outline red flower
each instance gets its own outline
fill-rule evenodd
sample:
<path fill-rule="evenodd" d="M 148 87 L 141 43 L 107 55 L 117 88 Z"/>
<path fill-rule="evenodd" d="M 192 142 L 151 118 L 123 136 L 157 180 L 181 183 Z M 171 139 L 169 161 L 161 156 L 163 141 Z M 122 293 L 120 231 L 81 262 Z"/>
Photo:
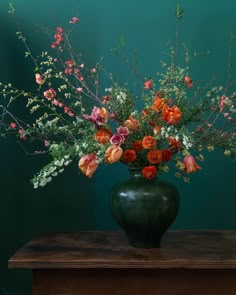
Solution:
<path fill-rule="evenodd" d="M 133 143 L 132 148 L 132 149 L 136 151 L 137 152 L 141 151 L 143 149 L 142 142 L 141 140 L 137 140 Z"/>
<path fill-rule="evenodd" d="M 142 171 L 143 176 L 148 179 L 152 179 L 156 177 L 157 173 L 157 169 L 156 166 L 147 166 L 143 168 Z"/>
<path fill-rule="evenodd" d="M 136 152 L 133 150 L 126 150 L 125 152 L 124 150 L 123 157 L 126 162 L 133 162 L 136 158 Z"/>
<path fill-rule="evenodd" d="M 147 155 L 148 161 L 152 164 L 159 164 L 157 163 L 161 162 L 162 158 L 162 154 L 160 150 L 152 150 L 150 151 L 149 151 Z"/>
<path fill-rule="evenodd" d="M 163 149 L 161 152 L 161 154 L 162 162 L 166 162 L 170 161 L 172 156 L 172 152 L 171 151 L 167 149 Z"/>

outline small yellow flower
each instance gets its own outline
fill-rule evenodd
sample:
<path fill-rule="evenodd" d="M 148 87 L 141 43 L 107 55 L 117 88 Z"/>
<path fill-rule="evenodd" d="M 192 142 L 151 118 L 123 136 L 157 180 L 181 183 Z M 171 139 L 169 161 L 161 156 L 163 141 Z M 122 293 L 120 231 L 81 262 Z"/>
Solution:
<path fill-rule="evenodd" d="M 184 182 L 189 183 L 190 182 L 190 178 L 186 177 L 183 177 L 184 181 Z"/>
<path fill-rule="evenodd" d="M 213 145 L 209 145 L 208 144 L 207 149 L 209 152 L 214 151 L 214 146 Z"/>
<path fill-rule="evenodd" d="M 196 158 L 200 161 L 204 161 L 204 156 L 201 154 L 199 154 Z"/>
<path fill-rule="evenodd" d="M 169 172 L 170 168 L 166 165 L 163 166 L 163 171 L 165 172 Z"/>
<path fill-rule="evenodd" d="M 180 178 L 181 178 L 181 174 L 178 172 L 176 172 L 175 175 L 175 177 Z"/>
<path fill-rule="evenodd" d="M 182 152 L 182 155 L 185 156 L 189 155 L 189 153 L 185 148 Z"/>
<path fill-rule="evenodd" d="M 229 156 L 231 155 L 231 151 L 229 150 L 225 150 L 224 153 L 224 155 Z"/>
<path fill-rule="evenodd" d="M 200 146 L 199 144 L 198 149 L 200 151 L 204 150 L 204 148 L 201 144 Z"/>
<path fill-rule="evenodd" d="M 183 170 L 185 169 L 185 166 L 183 162 L 179 161 L 177 161 L 176 166 L 178 169 Z"/>

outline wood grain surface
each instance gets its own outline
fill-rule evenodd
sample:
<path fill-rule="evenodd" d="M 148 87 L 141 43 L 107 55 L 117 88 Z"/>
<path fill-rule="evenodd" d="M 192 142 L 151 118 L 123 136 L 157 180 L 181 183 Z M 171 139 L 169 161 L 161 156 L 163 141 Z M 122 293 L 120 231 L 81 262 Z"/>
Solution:
<path fill-rule="evenodd" d="M 126 238 L 122 232 L 107 232 L 95 231 L 93 232 L 65 233 L 48 233 L 40 235 L 34 238 L 15 254 L 9 261 L 9 268 L 50 269 L 91 269 L 95 268 L 132 269 L 236 269 L 236 231 L 171 231 L 167 232 L 162 241 L 161 248 L 157 249 L 136 249 L 129 246 L 127 242 Z"/>

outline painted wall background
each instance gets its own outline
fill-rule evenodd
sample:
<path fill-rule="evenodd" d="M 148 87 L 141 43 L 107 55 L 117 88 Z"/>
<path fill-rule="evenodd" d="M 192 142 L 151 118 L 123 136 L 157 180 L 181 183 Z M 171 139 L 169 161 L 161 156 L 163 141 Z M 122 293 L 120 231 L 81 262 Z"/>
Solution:
<path fill-rule="evenodd" d="M 69 0 L 43 0 L 39 1 L 15 0 L 16 13 L 15 18 L 8 14 L 8 1 L 1 0 L 0 8 L 0 81 L 14 83 L 17 87 L 32 90 L 35 85 L 32 65 L 29 59 L 24 58 L 24 47 L 15 35 L 17 20 L 33 52 L 39 52 L 50 47 L 50 40 L 38 29 L 37 24 L 53 29 L 57 26 L 67 24 L 69 19 L 75 15 L 79 16 L 78 34 L 74 36 L 73 42 L 77 48 L 83 52 L 89 64 L 93 65 L 100 56 L 104 56 L 104 61 L 108 69 L 113 71 L 123 82 L 127 76 L 126 68 L 114 57 L 109 55 L 109 50 L 118 44 L 121 35 L 125 37 L 129 54 L 135 49 L 138 54 L 139 71 L 145 76 L 153 75 L 160 70 L 160 61 L 168 48 L 167 42 L 175 39 L 175 11 L 177 0 L 146 0 L 145 2 L 133 0 Z M 27 156 L 14 140 L 0 141 L 0 294 L 31 294 L 31 276 L 29 271 L 7 270 L 7 260 L 26 242 L 38 233 L 48 231 L 111 230 L 118 229 L 110 214 L 108 202 L 109 192 L 113 184 L 126 178 L 129 174 L 124 166 L 101 167 L 91 181 L 78 174 L 76 163 L 63 174 L 47 186 L 35 191 L 28 180 L 47 162 L 47 158 Z M 220 152 L 208 153 L 200 173 L 193 175 L 191 185 L 180 183 L 173 176 L 169 177 L 181 190 L 181 207 L 177 220 L 171 229 L 236 229 L 236 187 L 235 183 L 236 165 Z M 212 51 L 207 58 L 203 56 L 191 62 L 194 69 L 191 72 L 193 78 L 207 81 L 217 73 L 222 79 L 222 84 L 227 73 L 227 68 L 230 32 L 236 35 L 236 20 L 235 16 L 236 2 L 232 0 L 206 2 L 205 0 L 191 1 L 182 0 L 180 2 L 184 10 L 184 17 L 181 23 L 180 36 L 180 44 L 184 41 L 190 51 L 203 52 Z M 15 107 L 16 114 L 24 116 L 25 112 L 19 100 Z M 233 45 L 232 55 L 233 73 L 236 62 L 236 51 Z"/>

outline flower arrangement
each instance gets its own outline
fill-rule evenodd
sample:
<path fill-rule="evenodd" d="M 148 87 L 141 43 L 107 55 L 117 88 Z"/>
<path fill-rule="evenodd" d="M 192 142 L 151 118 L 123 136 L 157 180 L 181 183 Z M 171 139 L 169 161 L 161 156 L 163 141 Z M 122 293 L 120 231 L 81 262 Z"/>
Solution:
<path fill-rule="evenodd" d="M 74 52 L 69 37 L 73 27 L 79 24 L 79 18 L 73 17 L 69 22 L 69 29 L 65 30 L 60 26 L 52 33 L 53 39 L 47 51 L 43 51 L 39 57 L 35 58 L 31 52 L 21 31 L 17 32 L 18 38 L 23 41 L 27 50 L 24 56 L 31 57 L 35 67 L 35 83 L 38 89 L 35 93 L 15 88 L 10 84 L 0 83 L 0 92 L 8 105 L 1 104 L 1 135 L 14 134 L 25 145 L 35 142 L 42 148 L 35 153 L 49 153 L 51 157 L 50 161 L 32 180 L 34 188 L 46 185 L 54 177 L 63 172 L 65 167 L 74 161 L 78 162 L 78 169 L 90 179 L 101 164 L 112 164 L 118 162 L 125 164 L 129 167 L 142 167 L 143 178 L 152 179 L 157 175 L 173 170 L 176 176 L 188 182 L 188 175 L 201 169 L 200 164 L 204 157 L 201 151 L 206 150 L 211 151 L 217 147 L 221 148 L 226 156 L 232 156 L 236 151 L 236 112 L 235 101 L 236 93 L 231 90 L 235 82 L 229 81 L 226 86 L 213 85 L 213 80 L 201 87 L 192 78 L 188 62 L 189 54 L 186 49 L 184 66 L 176 65 L 176 58 L 177 52 L 171 46 L 170 62 L 161 62 L 162 70 L 158 75 L 157 79 L 142 77 L 127 59 L 126 62 L 131 70 L 136 76 L 140 86 L 139 90 L 134 90 L 125 86 L 120 86 L 111 74 L 108 74 L 100 62 L 90 68 L 82 59 L 82 55 Z M 18 97 L 23 97 L 27 108 L 34 119 L 30 124 L 16 117 L 10 110 L 10 106 Z M 104 87 L 101 73 L 105 73 L 109 79 L 109 84 Z M 182 10 L 178 8 L 177 15 L 178 22 L 182 16 Z"/>

